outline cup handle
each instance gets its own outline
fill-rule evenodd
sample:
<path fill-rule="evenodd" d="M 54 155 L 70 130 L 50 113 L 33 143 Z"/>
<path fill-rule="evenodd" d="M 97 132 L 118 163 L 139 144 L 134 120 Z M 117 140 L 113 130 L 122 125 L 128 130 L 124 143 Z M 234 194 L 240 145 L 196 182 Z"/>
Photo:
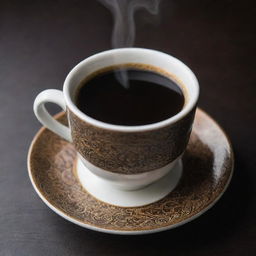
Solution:
<path fill-rule="evenodd" d="M 61 107 L 65 112 L 66 110 L 66 105 L 62 91 L 54 89 L 49 89 L 43 91 L 37 95 L 36 100 L 35 98 L 33 109 L 36 116 L 39 121 L 40 122 L 50 130 L 60 136 L 66 140 L 70 142 L 72 141 L 70 128 L 62 124 L 54 119 L 45 108 L 45 103 L 50 102 L 50 103 L 54 103 Z"/>

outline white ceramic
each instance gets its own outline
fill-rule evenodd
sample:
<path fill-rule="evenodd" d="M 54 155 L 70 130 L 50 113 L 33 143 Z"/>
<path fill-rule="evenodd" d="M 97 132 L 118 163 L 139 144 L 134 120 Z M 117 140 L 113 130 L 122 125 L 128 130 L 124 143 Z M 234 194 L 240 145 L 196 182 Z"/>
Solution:
<path fill-rule="evenodd" d="M 61 139 L 45 128 L 41 128 L 32 141 L 28 154 L 28 165 L 29 177 L 36 192 L 46 205 L 63 218 L 82 227 L 106 233 L 127 235 L 146 234 L 172 229 L 191 221 L 198 217 L 212 207 L 224 193 L 230 182 L 233 172 L 234 157 L 230 143 L 220 126 L 202 110 L 197 110 L 193 129 L 190 140 L 182 160 L 183 167 L 181 179 L 173 191 L 160 200 L 147 205 L 135 207 L 126 207 L 113 205 L 99 200 L 85 189 L 81 185 L 77 177 L 78 170 L 76 165 L 77 155 L 73 145 Z M 58 120 L 65 120 L 64 112 L 54 117 Z M 168 179 L 174 177 L 169 174 L 163 178 L 168 184 Z M 111 194 L 111 199 L 116 200 L 115 195 Z M 89 172 L 85 175 L 94 175 Z M 131 195 L 136 195 L 133 190 Z"/>
<path fill-rule="evenodd" d="M 158 201 L 163 198 L 171 192 L 177 185 L 182 175 L 182 160 L 177 161 L 174 167 L 165 176 L 153 183 L 145 187 L 135 190 L 124 190 L 119 188 L 119 185 L 113 185 L 113 182 L 104 180 L 98 176 L 93 174 L 90 169 L 86 168 L 80 159 L 78 157 L 76 169 L 77 176 L 83 187 L 91 194 L 96 198 L 106 203 L 122 207 L 137 207 L 150 204 Z"/>
<path fill-rule="evenodd" d="M 72 138 L 70 128 L 63 125 L 50 116 L 45 107 L 45 103 L 49 102 L 56 103 L 65 111 L 67 108 L 79 118 L 89 124 L 96 127 L 125 133 L 132 132 L 144 132 L 159 129 L 171 125 L 180 120 L 190 113 L 195 107 L 198 99 L 199 91 L 198 81 L 193 73 L 187 66 L 177 59 L 167 54 L 153 50 L 138 48 L 124 48 L 118 49 L 110 50 L 96 54 L 86 59 L 73 68 L 67 77 L 64 83 L 63 92 L 53 89 L 44 91 L 39 94 L 35 100 L 34 105 L 34 112 L 40 122 L 49 129 L 70 142 L 72 142 Z M 153 124 L 137 126 L 124 126 L 105 123 L 94 119 L 88 116 L 79 110 L 74 103 L 74 95 L 77 87 L 83 79 L 92 73 L 100 69 L 113 65 L 123 64 L 125 63 L 134 63 L 151 65 L 170 73 L 174 75 L 181 83 L 185 87 L 183 91 L 186 95 L 186 103 L 183 109 L 176 115 L 163 121 Z M 130 175 L 115 173 L 98 167 L 89 162 L 79 154 L 80 159 L 91 172 L 107 182 L 109 181 L 111 185 L 116 187 L 116 189 L 129 190 L 135 190 L 140 189 L 160 179 L 170 171 L 177 162 L 180 156 L 175 159 L 170 163 L 160 168 L 139 174 Z M 79 177 L 82 179 L 82 175 Z"/>

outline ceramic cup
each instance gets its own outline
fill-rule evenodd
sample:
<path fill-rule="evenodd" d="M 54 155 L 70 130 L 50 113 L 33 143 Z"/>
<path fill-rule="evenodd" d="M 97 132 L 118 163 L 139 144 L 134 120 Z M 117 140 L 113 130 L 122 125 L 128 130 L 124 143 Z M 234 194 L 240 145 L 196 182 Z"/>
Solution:
<path fill-rule="evenodd" d="M 34 104 L 34 112 L 39 121 L 45 126 L 52 131 L 73 144 L 82 163 L 94 174 L 120 189 L 127 190 L 134 190 L 139 189 L 156 181 L 166 175 L 175 165 L 182 155 L 187 145 L 191 131 L 197 102 L 199 93 L 199 87 L 197 79 L 191 70 L 179 60 L 167 54 L 154 50 L 138 48 L 121 48 L 102 52 L 94 55 L 84 60 L 72 69 L 65 80 L 64 84 L 63 91 L 52 89 L 41 92 L 36 98 Z M 74 102 L 75 93 L 80 82 L 93 73 L 99 70 L 115 65 L 124 65 L 129 64 L 155 71 L 174 80 L 181 88 L 185 97 L 185 104 L 182 110 L 177 114 L 165 120 L 151 124 L 136 126 L 125 126 L 109 124 L 94 119 L 79 110 Z M 61 107 L 67 114 L 69 126 L 65 126 L 56 121 L 46 110 L 45 105 L 48 102 L 55 103 Z"/>

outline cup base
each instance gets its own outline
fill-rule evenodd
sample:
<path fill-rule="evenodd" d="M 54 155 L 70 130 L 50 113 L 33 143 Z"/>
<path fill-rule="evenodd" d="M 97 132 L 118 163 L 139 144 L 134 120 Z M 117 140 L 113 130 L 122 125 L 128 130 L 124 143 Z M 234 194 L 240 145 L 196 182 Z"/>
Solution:
<path fill-rule="evenodd" d="M 128 191 L 119 189 L 109 182 L 93 174 L 82 162 L 78 157 L 76 168 L 77 176 L 82 186 L 92 195 L 99 200 L 114 205 L 124 207 L 136 207 L 146 205 L 157 201 L 163 198 L 173 190 L 177 185 L 182 175 L 182 161 L 179 159 L 175 165 L 169 173 L 157 181 L 147 186 L 137 190 L 132 190 Z"/>

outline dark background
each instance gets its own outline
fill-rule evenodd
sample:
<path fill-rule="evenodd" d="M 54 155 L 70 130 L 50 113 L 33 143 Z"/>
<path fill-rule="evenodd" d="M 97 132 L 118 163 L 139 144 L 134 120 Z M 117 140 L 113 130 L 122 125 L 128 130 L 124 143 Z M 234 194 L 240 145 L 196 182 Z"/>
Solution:
<path fill-rule="evenodd" d="M 0 1 L 0 148 L 0 255 L 8 256 L 47 255 L 180 255 L 256 255 L 256 200 L 255 181 L 256 177 L 255 122 L 256 71 L 255 60 L 255 1 L 209 0 L 199 1 L 163 0 L 161 7 L 161 18 L 154 24 L 145 23 L 151 17 L 142 11 L 136 14 L 137 28 L 136 46 L 157 49 L 168 53 L 184 61 L 197 74 L 201 87 L 201 96 L 199 105 L 217 120 L 224 128 L 232 141 L 236 157 L 234 177 L 228 190 L 219 202 L 208 212 L 196 220 L 176 229 L 161 233 L 143 236 L 124 236 L 110 235 L 87 230 L 70 223 L 53 213 L 38 197 L 32 187 L 27 174 L 26 160 L 29 144 L 40 126 L 32 111 L 33 100 L 40 91 L 49 88 L 62 88 L 63 81 L 71 68 L 86 57 L 103 50 L 109 49 L 112 26 L 112 20 L 108 11 L 95 0 L 73 1 L 5 1 Z"/>

